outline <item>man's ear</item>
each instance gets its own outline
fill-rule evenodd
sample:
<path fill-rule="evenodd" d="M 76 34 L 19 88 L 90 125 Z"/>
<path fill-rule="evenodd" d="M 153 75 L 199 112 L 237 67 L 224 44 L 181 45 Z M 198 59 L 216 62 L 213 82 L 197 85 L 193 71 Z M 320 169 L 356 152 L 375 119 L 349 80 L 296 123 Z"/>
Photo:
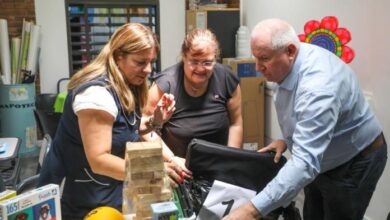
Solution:
<path fill-rule="evenodd" d="M 295 55 L 297 51 L 297 46 L 296 48 L 295 44 L 289 44 L 287 47 L 288 55 L 291 56 L 295 56 Z"/>
<path fill-rule="evenodd" d="M 296 57 L 297 53 L 297 47 L 293 44 L 292 43 L 288 45 L 287 48 L 287 52 L 290 59 L 294 59 Z"/>

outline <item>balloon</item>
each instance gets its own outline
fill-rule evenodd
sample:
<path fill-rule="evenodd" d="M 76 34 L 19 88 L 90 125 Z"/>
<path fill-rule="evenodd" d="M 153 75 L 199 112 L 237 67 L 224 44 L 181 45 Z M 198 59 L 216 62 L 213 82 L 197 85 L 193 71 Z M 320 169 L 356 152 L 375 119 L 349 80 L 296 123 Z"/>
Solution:
<path fill-rule="evenodd" d="M 87 214 L 84 218 L 84 220 L 124 220 L 124 218 L 122 214 L 116 209 L 111 207 L 106 206 L 102 206 L 94 209 Z"/>

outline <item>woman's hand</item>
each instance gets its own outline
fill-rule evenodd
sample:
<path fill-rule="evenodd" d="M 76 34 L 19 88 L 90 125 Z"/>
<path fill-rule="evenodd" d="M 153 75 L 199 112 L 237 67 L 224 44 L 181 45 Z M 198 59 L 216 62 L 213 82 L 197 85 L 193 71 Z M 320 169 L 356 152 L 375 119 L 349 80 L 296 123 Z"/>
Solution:
<path fill-rule="evenodd" d="M 285 142 L 285 141 L 278 139 L 280 140 L 276 140 L 271 143 L 258 151 L 258 152 L 262 153 L 266 152 L 271 151 L 275 152 L 274 162 L 277 163 L 278 163 L 284 151 L 286 150 L 287 146 Z"/>
<path fill-rule="evenodd" d="M 170 178 L 173 180 L 171 184 L 174 187 L 176 187 L 177 183 L 181 183 L 183 182 L 185 178 L 192 178 L 192 172 L 188 170 L 185 166 L 185 160 L 186 159 L 174 156 L 173 155 L 166 163 L 165 161 L 165 165 L 166 171 Z"/>
<path fill-rule="evenodd" d="M 175 110 L 175 103 L 174 96 L 171 94 L 169 94 L 165 93 L 158 102 L 153 114 L 153 125 L 156 126 L 162 126 L 165 122 L 169 120 Z"/>

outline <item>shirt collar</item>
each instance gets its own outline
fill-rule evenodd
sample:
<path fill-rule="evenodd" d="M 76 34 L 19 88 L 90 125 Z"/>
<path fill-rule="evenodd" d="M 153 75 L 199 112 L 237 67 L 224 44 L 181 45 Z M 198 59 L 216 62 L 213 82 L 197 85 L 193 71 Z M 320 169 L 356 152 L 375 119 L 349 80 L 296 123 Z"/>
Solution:
<path fill-rule="evenodd" d="M 296 59 L 294 62 L 292 69 L 285 79 L 283 80 L 281 84 L 279 84 L 279 87 L 290 91 L 294 89 L 296 84 L 297 84 L 299 76 L 299 72 L 303 57 L 302 55 L 303 53 L 304 47 L 302 43 L 301 42 Z"/>

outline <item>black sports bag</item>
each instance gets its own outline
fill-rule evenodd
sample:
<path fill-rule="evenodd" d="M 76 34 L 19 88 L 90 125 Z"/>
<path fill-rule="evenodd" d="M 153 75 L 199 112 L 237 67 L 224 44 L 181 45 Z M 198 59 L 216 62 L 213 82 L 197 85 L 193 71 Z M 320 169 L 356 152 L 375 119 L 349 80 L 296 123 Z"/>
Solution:
<path fill-rule="evenodd" d="M 193 172 L 194 179 L 218 180 L 260 192 L 267 184 L 277 174 L 279 170 L 286 162 L 286 158 L 282 157 L 278 163 L 274 162 L 275 153 L 262 153 L 224 146 L 198 139 L 193 139 L 189 144 L 186 156 L 186 167 Z"/>
<path fill-rule="evenodd" d="M 198 214 L 214 180 L 218 180 L 224 182 L 256 191 L 258 193 L 276 176 L 281 167 L 286 163 L 286 158 L 282 156 L 278 163 L 273 162 L 275 154 L 271 152 L 262 153 L 229 147 L 194 138 L 188 145 L 186 156 L 186 167 L 193 172 L 193 180 L 187 180 L 178 187 L 179 194 L 188 194 L 184 196 L 189 200 L 185 202 L 188 210 L 192 210 Z M 300 219 L 299 212 L 292 203 L 289 207 L 276 210 L 269 215 L 269 217 L 263 219 L 277 219 L 279 215 L 283 215 L 285 219 Z M 289 211 L 295 211 L 296 218 L 287 217 Z"/>

